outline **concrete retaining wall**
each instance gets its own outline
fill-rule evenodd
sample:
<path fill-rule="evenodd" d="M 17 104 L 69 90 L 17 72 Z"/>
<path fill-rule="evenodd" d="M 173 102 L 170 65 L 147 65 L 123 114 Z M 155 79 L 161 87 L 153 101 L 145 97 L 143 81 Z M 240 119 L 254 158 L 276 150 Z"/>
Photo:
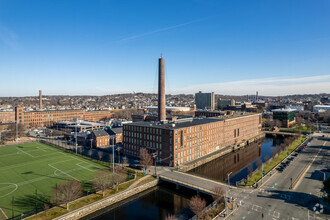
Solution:
<path fill-rule="evenodd" d="M 54 219 L 59 220 L 72 220 L 79 219 L 92 213 L 107 207 L 115 203 L 128 198 L 155 186 L 158 184 L 158 180 L 154 180 L 154 181 L 147 183 L 135 188 L 126 190 L 122 192 L 109 197 L 103 199 L 86 206 L 83 207 L 61 216 L 57 218 Z"/>

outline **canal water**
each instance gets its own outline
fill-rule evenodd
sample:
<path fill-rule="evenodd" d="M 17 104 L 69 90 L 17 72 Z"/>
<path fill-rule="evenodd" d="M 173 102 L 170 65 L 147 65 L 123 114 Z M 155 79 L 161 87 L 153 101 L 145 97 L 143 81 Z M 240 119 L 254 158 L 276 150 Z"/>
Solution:
<path fill-rule="evenodd" d="M 164 182 L 161 185 L 145 191 L 137 195 L 122 201 L 97 212 L 92 213 L 88 216 L 83 218 L 83 220 L 88 220 L 92 219 L 97 220 L 128 220 L 132 219 L 155 220 L 157 219 L 164 220 L 168 214 L 174 215 L 178 220 L 189 219 L 195 215 L 192 212 L 189 208 L 189 200 L 192 196 L 196 195 L 196 191 L 182 187 L 178 191 L 174 184 Z M 194 169 L 189 172 L 192 174 L 197 175 L 218 181 L 226 181 L 228 173 L 232 172 L 230 179 L 231 184 L 236 184 L 236 181 L 242 180 L 248 173 L 248 165 L 252 166 L 254 171 L 257 168 L 256 161 L 260 158 L 263 162 L 266 155 L 270 158 L 271 156 L 271 149 L 277 145 L 282 143 L 284 139 L 278 138 L 265 138 L 255 143 L 253 143 L 235 152 L 230 153 Z M 200 193 L 200 196 L 206 200 L 208 206 L 213 200 L 211 196 Z"/>
<path fill-rule="evenodd" d="M 249 145 L 235 152 L 230 153 L 216 159 L 187 172 L 191 174 L 200 176 L 218 181 L 228 181 L 228 175 L 230 172 L 230 183 L 233 185 L 245 178 L 248 174 L 249 166 L 255 171 L 257 168 L 257 160 L 261 159 L 263 163 L 268 158 L 272 158 L 271 149 L 282 143 L 284 139 L 276 137 L 278 138 L 265 138 Z"/>
<path fill-rule="evenodd" d="M 154 220 L 162 220 L 166 218 L 166 216 L 170 214 L 175 216 L 178 220 L 188 219 L 194 216 L 189 207 L 189 201 L 192 196 L 196 195 L 196 191 L 188 189 L 183 187 L 176 191 L 175 185 L 170 183 L 162 183 L 161 185 L 148 190 L 130 198 L 108 207 L 98 212 L 92 214 L 82 219 L 107 220 L 129 220 L 133 219 Z M 206 200 L 207 205 L 214 201 L 211 196 L 200 193 L 200 196 Z"/>

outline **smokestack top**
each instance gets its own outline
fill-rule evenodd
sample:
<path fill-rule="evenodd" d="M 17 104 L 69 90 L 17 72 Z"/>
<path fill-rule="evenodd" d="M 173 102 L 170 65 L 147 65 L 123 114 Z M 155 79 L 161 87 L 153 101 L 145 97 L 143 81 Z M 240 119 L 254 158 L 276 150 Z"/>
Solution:
<path fill-rule="evenodd" d="M 161 56 L 159 59 L 159 75 L 158 94 L 158 121 L 165 121 L 166 119 L 166 114 L 165 103 L 166 105 L 165 96 L 165 63 L 164 59 L 161 54 Z"/>

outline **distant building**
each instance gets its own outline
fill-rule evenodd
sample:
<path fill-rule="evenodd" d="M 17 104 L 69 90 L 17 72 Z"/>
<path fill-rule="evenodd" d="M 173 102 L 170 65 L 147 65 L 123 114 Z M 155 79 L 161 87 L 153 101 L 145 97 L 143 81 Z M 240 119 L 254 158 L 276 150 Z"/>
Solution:
<path fill-rule="evenodd" d="M 168 112 L 185 112 L 190 111 L 190 108 L 188 107 L 171 107 L 167 106 L 165 108 L 167 113 Z M 158 112 L 158 106 L 150 106 L 146 108 L 150 111 L 156 112 L 157 110 Z"/>
<path fill-rule="evenodd" d="M 146 121 L 157 121 L 158 119 L 158 114 L 147 113 L 143 113 L 141 114 L 133 114 L 132 117 L 133 122 Z M 178 119 L 178 116 L 166 115 L 166 120 L 168 121 L 172 121 Z"/>
<path fill-rule="evenodd" d="M 91 121 L 109 120 L 111 116 L 111 111 L 85 111 L 84 109 L 72 110 L 56 110 L 34 111 L 24 111 L 24 107 L 15 107 L 15 119 L 20 123 L 24 124 L 29 127 L 52 126 L 54 122 L 60 121 L 71 120 L 77 118 L 82 120 Z"/>
<path fill-rule="evenodd" d="M 218 102 L 217 106 L 219 110 L 226 110 L 230 105 L 233 106 L 235 105 L 235 100 L 233 99 L 223 99 L 219 98 L 218 101 Z"/>
<path fill-rule="evenodd" d="M 317 105 L 313 106 L 313 112 L 324 112 L 330 110 L 330 105 Z"/>
<path fill-rule="evenodd" d="M 232 114 L 232 112 L 230 111 L 218 111 L 202 110 L 198 110 L 196 111 L 195 112 L 195 117 L 213 117 L 224 116 L 228 114 Z"/>
<path fill-rule="evenodd" d="M 269 105 L 268 106 L 270 111 L 277 109 L 285 109 L 286 107 L 284 104 L 280 103 L 269 103 Z"/>
<path fill-rule="evenodd" d="M 197 92 L 195 95 L 195 102 L 197 109 L 207 109 L 214 110 L 215 108 L 215 97 L 214 92 L 210 93 L 202 93 L 200 90 L 198 94 Z"/>
<path fill-rule="evenodd" d="M 296 110 L 298 112 L 304 111 L 304 106 L 296 105 L 291 105 L 287 106 L 287 108 Z"/>
<path fill-rule="evenodd" d="M 276 109 L 272 111 L 273 113 L 273 120 L 279 120 L 282 124 L 283 127 L 287 127 L 287 128 L 294 124 L 295 124 L 295 116 L 296 110 L 294 109 Z"/>
<path fill-rule="evenodd" d="M 96 148 L 109 146 L 109 142 L 110 138 L 109 134 L 104 130 L 102 129 L 98 130 L 93 130 L 93 132 L 91 134 L 92 143 L 95 148 L 96 146 Z"/>
<path fill-rule="evenodd" d="M 15 122 L 15 112 L 13 111 L 0 111 L 0 123 L 6 123 Z"/>
<path fill-rule="evenodd" d="M 121 127 L 118 127 L 114 128 L 110 128 L 105 130 L 110 136 L 111 138 L 114 137 L 114 143 L 111 142 L 111 144 L 115 144 L 122 143 L 123 141 L 123 128 Z"/>

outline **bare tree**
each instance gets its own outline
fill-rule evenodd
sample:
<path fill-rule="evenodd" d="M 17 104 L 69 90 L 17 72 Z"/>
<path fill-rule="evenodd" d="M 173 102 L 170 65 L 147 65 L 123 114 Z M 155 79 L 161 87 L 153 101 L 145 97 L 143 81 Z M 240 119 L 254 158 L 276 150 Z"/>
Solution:
<path fill-rule="evenodd" d="M 93 150 L 91 148 L 88 152 L 88 155 L 91 159 L 93 152 Z"/>
<path fill-rule="evenodd" d="M 201 217 L 206 206 L 206 201 L 203 199 L 197 196 L 193 196 L 190 200 L 189 204 L 190 208 L 195 214 L 198 218 Z"/>
<path fill-rule="evenodd" d="M 148 152 L 146 148 L 141 148 L 140 151 L 140 162 L 143 167 L 145 170 L 151 165 L 152 165 L 153 160 L 151 156 Z"/>
<path fill-rule="evenodd" d="M 212 196 L 215 201 L 220 201 L 224 199 L 225 199 L 225 190 L 222 186 L 218 185 L 214 187 L 212 191 L 213 191 L 213 192 Z"/>
<path fill-rule="evenodd" d="M 262 166 L 262 161 L 259 157 L 256 162 L 256 164 L 259 170 Z"/>
<path fill-rule="evenodd" d="M 277 149 L 275 148 L 271 148 L 271 154 L 273 159 L 274 159 L 277 153 Z"/>
<path fill-rule="evenodd" d="M 266 162 L 271 158 L 267 155 L 265 155 L 263 159 L 264 159 L 264 162 Z"/>
<path fill-rule="evenodd" d="M 116 187 L 116 191 L 118 191 L 118 187 L 120 183 L 125 182 L 125 181 L 127 178 L 127 171 L 122 167 L 116 166 L 115 168 L 115 172 L 114 179 Z"/>
<path fill-rule="evenodd" d="M 17 130 L 18 137 L 22 137 L 24 134 L 26 130 L 26 126 L 24 124 L 20 123 L 17 124 L 17 128 L 16 125 L 16 123 L 11 123 L 10 125 L 9 123 L 7 135 L 6 134 L 5 139 L 10 140 L 12 140 L 16 138 L 16 128 Z"/>
<path fill-rule="evenodd" d="M 252 164 L 249 164 L 248 169 L 248 175 L 251 176 L 253 172 L 253 168 Z"/>
<path fill-rule="evenodd" d="M 170 214 L 166 216 L 165 220 L 177 220 L 177 218 L 173 215 Z"/>
<path fill-rule="evenodd" d="M 97 154 L 100 161 L 101 161 L 101 160 L 103 157 L 103 151 L 98 150 Z"/>
<path fill-rule="evenodd" d="M 111 172 L 104 170 L 100 170 L 96 172 L 95 177 L 92 181 L 93 188 L 97 191 L 101 190 L 102 192 L 102 196 L 104 196 L 104 191 L 112 187 L 113 177 Z"/>
<path fill-rule="evenodd" d="M 82 193 L 82 189 L 81 184 L 79 181 L 75 180 L 70 180 L 63 182 L 56 187 L 53 188 L 53 201 L 55 201 L 56 205 L 59 205 L 64 203 L 66 204 L 66 208 L 69 210 L 68 202 L 69 204 L 69 202 L 79 198 L 80 197 Z"/>

